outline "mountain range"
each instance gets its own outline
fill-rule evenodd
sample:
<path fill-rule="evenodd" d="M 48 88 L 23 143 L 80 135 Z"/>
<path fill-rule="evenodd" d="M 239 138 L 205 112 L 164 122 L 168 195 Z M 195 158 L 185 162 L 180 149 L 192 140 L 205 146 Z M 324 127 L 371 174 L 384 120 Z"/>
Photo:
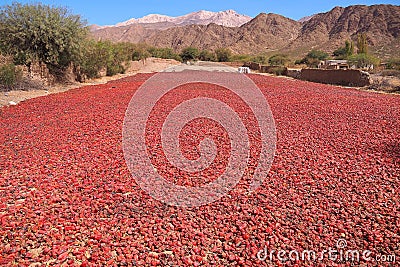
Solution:
<path fill-rule="evenodd" d="M 233 10 L 229 10 L 218 12 L 214 12 L 202 10 L 200 11 L 191 13 L 186 15 L 175 17 L 157 14 L 150 14 L 141 18 L 133 18 L 115 25 L 105 26 L 91 25 L 92 29 L 98 30 L 99 29 L 121 27 L 135 25 L 140 25 L 146 28 L 155 29 L 164 29 L 181 26 L 190 25 L 207 25 L 211 23 L 228 27 L 239 27 L 244 24 L 251 20 L 252 18 L 248 16 L 239 14 Z"/>
<path fill-rule="evenodd" d="M 298 21 L 276 14 L 268 13 L 262 13 L 254 18 L 239 14 L 232 10 L 219 12 L 201 11 L 175 18 L 161 15 L 151 15 L 138 19 L 133 19 L 111 26 L 91 26 L 92 35 L 97 39 L 120 42 L 146 43 L 159 47 L 170 47 L 177 51 L 188 46 L 212 50 L 222 47 L 227 47 L 235 53 L 247 54 L 284 52 L 289 54 L 300 55 L 307 53 L 311 49 L 320 49 L 330 52 L 344 44 L 345 40 L 356 40 L 359 33 L 366 33 L 371 50 L 382 57 L 400 56 L 400 6 L 392 5 L 355 5 L 346 7 L 336 7 L 328 12 L 311 15 Z"/>

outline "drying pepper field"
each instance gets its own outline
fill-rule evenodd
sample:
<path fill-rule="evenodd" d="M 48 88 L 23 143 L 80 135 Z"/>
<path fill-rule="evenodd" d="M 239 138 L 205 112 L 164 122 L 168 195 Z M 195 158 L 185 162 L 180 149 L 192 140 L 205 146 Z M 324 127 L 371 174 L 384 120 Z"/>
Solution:
<path fill-rule="evenodd" d="M 319 252 L 338 247 L 338 241 L 346 242 L 340 248 L 360 251 L 360 259 L 355 266 L 395 266 L 392 256 L 396 255 L 400 262 L 400 96 L 374 93 L 333 86 L 266 76 L 249 75 L 264 95 L 270 106 L 276 125 L 276 153 L 270 170 L 261 187 L 251 194 L 246 193 L 244 181 L 228 194 L 217 201 L 200 207 L 188 208 L 169 206 L 152 198 L 137 185 L 126 165 L 122 148 L 122 130 L 126 108 L 136 91 L 152 74 L 139 74 L 131 77 L 101 85 L 88 86 L 23 102 L 16 106 L 0 108 L 0 266 L 351 266 L 351 260 L 318 259 L 314 261 L 300 258 L 303 250 Z M 201 136 L 216 135 L 224 138 L 225 134 L 216 124 L 199 122 L 192 127 L 206 131 L 194 131 Z M 178 176 L 174 182 L 187 186 L 210 181 L 206 178 L 200 181 Z M 223 152 L 217 155 L 214 175 L 222 170 L 226 160 Z M 286 260 L 280 260 L 276 251 L 286 251 Z M 361 256 L 366 249 L 371 252 L 367 260 Z M 273 250 L 276 254 L 266 257 L 259 256 Z M 300 255 L 296 260 L 296 254 L 288 255 L 290 251 L 299 251 Z M 170 99 L 179 100 L 179 94 Z M 212 93 L 218 97 L 218 89 Z M 223 139 L 219 145 L 225 147 Z"/>

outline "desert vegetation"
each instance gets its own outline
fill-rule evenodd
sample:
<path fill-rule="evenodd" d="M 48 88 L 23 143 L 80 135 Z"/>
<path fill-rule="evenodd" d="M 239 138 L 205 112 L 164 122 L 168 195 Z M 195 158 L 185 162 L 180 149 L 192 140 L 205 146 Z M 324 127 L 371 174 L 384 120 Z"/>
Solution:
<path fill-rule="evenodd" d="M 31 65 L 35 61 L 46 65 L 50 72 L 58 77 L 66 70 L 71 63 L 78 60 L 82 44 L 81 40 L 85 38 L 87 30 L 84 26 L 84 23 L 79 16 L 70 14 L 66 8 L 52 7 L 40 4 L 30 5 L 24 5 L 17 3 L 2 7 L 0 14 L 0 36 L 2 53 L 12 56 L 14 63 L 25 65 L 30 69 Z"/>
<path fill-rule="evenodd" d="M 0 83 L 5 90 L 11 90 L 21 79 L 21 66 L 25 67 L 30 74 L 33 64 L 43 65 L 57 81 L 65 81 L 67 73 L 72 73 L 79 82 L 89 78 L 96 78 L 103 74 L 110 76 L 120 73 L 124 73 L 131 60 L 144 60 L 151 56 L 155 57 L 180 59 L 180 57 L 170 49 L 165 48 L 155 48 L 140 44 L 122 43 L 114 43 L 110 41 L 95 41 L 89 37 L 86 22 L 80 16 L 71 14 L 68 9 L 60 7 L 53 7 L 41 4 L 26 4 L 14 3 L 10 5 L 2 6 L 0 10 L 0 51 L 2 59 L 0 63 Z"/>

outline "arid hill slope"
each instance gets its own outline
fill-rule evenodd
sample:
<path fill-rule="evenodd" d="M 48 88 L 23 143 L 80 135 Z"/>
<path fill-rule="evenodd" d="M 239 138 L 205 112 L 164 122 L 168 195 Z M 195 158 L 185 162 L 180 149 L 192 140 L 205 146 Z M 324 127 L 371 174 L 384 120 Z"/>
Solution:
<path fill-rule="evenodd" d="M 221 47 L 227 47 L 236 53 L 255 53 L 277 51 L 297 51 L 301 53 L 313 48 L 322 49 L 328 51 L 332 51 L 343 44 L 345 40 L 356 39 L 359 33 L 367 33 L 369 43 L 373 51 L 397 45 L 400 37 L 400 6 L 390 5 L 376 5 L 370 6 L 356 5 L 344 8 L 336 7 L 329 12 L 317 14 L 306 20 L 297 21 L 275 14 L 268 14 L 262 13 L 250 21 L 239 27 L 227 27 L 213 23 L 206 25 L 198 25 L 194 24 L 160 30 L 153 26 L 138 24 L 133 24 L 126 26 L 97 29 L 93 28 L 92 34 L 97 39 L 132 42 L 136 43 L 142 42 L 161 47 L 170 47 L 178 51 L 186 46 L 193 46 L 203 49 L 215 49 Z"/>

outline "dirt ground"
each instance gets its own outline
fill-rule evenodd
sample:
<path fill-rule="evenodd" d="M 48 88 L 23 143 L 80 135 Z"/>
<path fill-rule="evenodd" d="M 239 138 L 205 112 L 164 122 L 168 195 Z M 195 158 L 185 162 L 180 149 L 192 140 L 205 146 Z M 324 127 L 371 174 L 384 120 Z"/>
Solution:
<path fill-rule="evenodd" d="M 55 93 L 63 92 L 71 89 L 88 85 L 107 83 L 109 81 L 119 79 L 124 77 L 133 75 L 137 73 L 149 73 L 162 71 L 171 67 L 181 64 L 180 62 L 174 60 L 166 59 L 148 58 L 144 63 L 140 61 L 132 62 L 130 67 L 125 74 L 121 74 L 110 77 L 103 77 L 85 82 L 86 83 L 75 83 L 67 85 L 62 85 L 60 84 L 49 86 L 42 90 L 31 90 L 23 91 L 19 90 L 6 92 L 0 92 L 0 107 L 9 105 L 13 105 L 17 104 L 22 101 L 33 98 Z"/>
<path fill-rule="evenodd" d="M 400 93 L 400 78 L 392 76 L 382 76 L 374 74 L 370 76 L 372 77 L 373 82 L 369 87 L 370 90 L 374 90 L 383 92 L 388 93 Z"/>

